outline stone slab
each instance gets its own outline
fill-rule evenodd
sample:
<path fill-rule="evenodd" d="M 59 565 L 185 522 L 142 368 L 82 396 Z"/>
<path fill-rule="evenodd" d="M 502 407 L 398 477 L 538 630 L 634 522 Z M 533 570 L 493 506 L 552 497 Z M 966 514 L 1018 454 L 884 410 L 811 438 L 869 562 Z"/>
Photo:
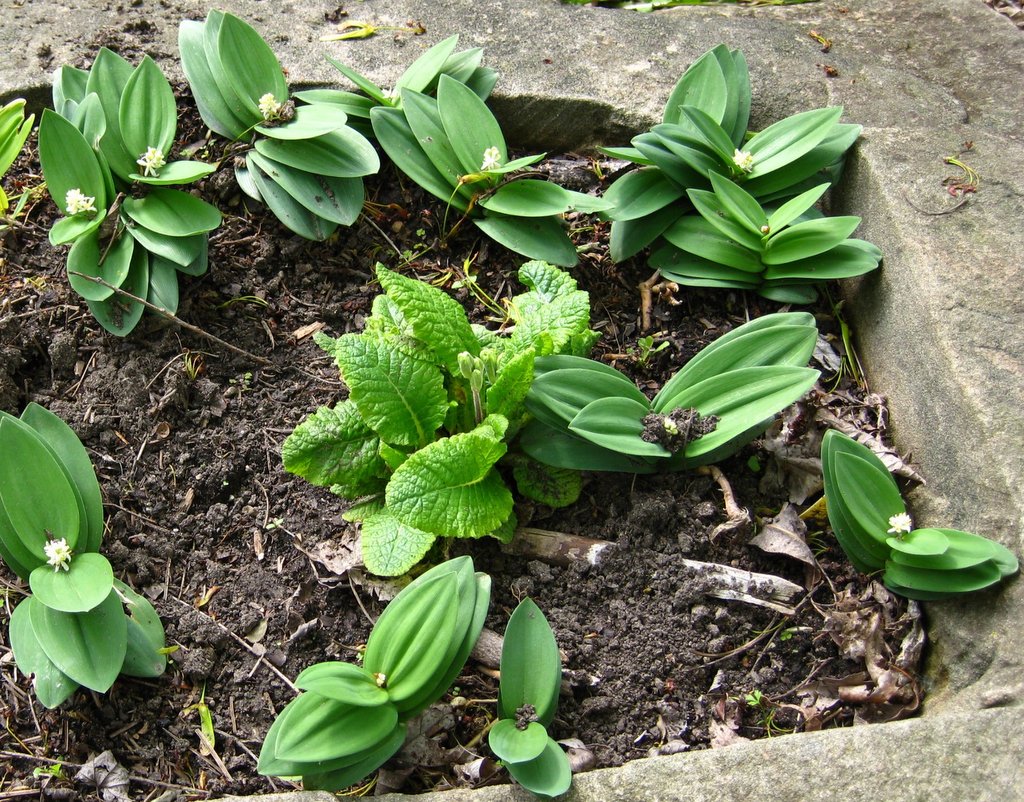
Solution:
<path fill-rule="evenodd" d="M 1024 295 L 1021 291 L 1024 205 L 1024 35 L 978 0 L 893 3 L 889 0 L 831 0 L 791 7 L 699 7 L 645 15 L 593 8 L 568 8 L 552 0 L 449 0 L 369 0 L 345 5 L 351 17 L 386 26 L 418 21 L 428 29 L 424 37 L 382 35 L 368 40 L 322 43 L 337 3 L 230 0 L 219 5 L 250 20 L 271 42 L 295 83 L 338 82 L 322 55 L 327 52 L 387 86 L 428 45 L 457 31 L 462 45 L 486 47 L 486 62 L 503 72 L 493 102 L 510 140 L 555 151 L 621 143 L 655 121 L 675 79 L 695 57 L 720 41 L 743 50 L 749 61 L 755 100 L 752 123 L 756 128 L 798 111 L 828 104 L 844 104 L 847 119 L 866 126 L 833 209 L 864 217 L 859 234 L 883 247 L 884 270 L 846 287 L 847 308 L 873 388 L 890 396 L 895 441 L 918 462 L 929 483 L 912 494 L 918 523 L 966 528 L 1000 540 L 1020 554 L 1024 548 Z M 927 606 L 931 643 L 925 716 L 913 721 L 798 736 L 636 763 L 578 777 L 570 800 L 915 799 L 1019 799 L 1024 689 L 1024 584 L 1017 579 L 993 592 Z M 207 5 L 191 1 L 78 4 L 29 0 L 6 9 L 0 44 L 7 56 L 0 68 L 0 101 L 21 93 L 39 107 L 49 96 L 49 72 L 60 63 L 84 63 L 112 29 L 177 73 L 176 30 L 179 18 L 203 18 Z M 975 145 L 965 158 L 983 176 L 979 192 L 954 212 L 941 182 L 957 170 L 943 161 L 969 140 Z M 508 787 L 447 794 L 447 802 L 527 799 L 523 792 Z M 267 795 L 262 800 L 327 800 L 327 794 Z M 813 30 L 834 42 L 827 54 L 809 34 Z"/>

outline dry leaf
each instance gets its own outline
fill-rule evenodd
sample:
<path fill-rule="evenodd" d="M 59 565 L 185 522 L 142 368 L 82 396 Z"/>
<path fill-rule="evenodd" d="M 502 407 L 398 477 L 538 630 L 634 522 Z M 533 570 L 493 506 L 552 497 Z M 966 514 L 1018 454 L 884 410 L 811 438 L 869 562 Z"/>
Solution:
<path fill-rule="evenodd" d="M 454 768 L 456 775 L 465 783 L 473 787 L 485 783 L 494 777 L 499 767 L 493 759 L 486 757 L 480 757 L 468 763 L 456 764 Z"/>
<path fill-rule="evenodd" d="M 785 555 L 800 561 L 818 571 L 818 563 L 813 552 L 806 542 L 806 526 L 795 507 L 787 502 L 775 518 L 766 520 L 760 531 L 749 543 L 768 553 Z"/>
<path fill-rule="evenodd" d="M 296 340 L 300 341 L 323 329 L 326 325 L 321 321 L 317 321 L 301 327 L 293 331 L 291 336 Z"/>
<path fill-rule="evenodd" d="M 325 540 L 307 549 L 295 544 L 296 548 L 312 560 L 322 565 L 331 573 L 338 577 L 344 576 L 355 567 L 362 565 L 362 555 L 359 536 L 355 531 L 345 531 L 339 537 Z"/>
<path fill-rule="evenodd" d="M 96 789 L 104 802 L 131 802 L 128 792 L 129 786 L 129 772 L 117 762 L 111 751 L 108 750 L 90 759 L 75 775 L 76 780 L 90 785 Z"/>
<path fill-rule="evenodd" d="M 875 435 L 861 429 L 854 423 L 835 414 L 829 409 L 818 409 L 816 419 L 829 427 L 849 436 L 868 448 L 883 462 L 890 472 L 916 481 L 925 484 L 925 479 L 910 465 L 901 458 L 896 452 L 889 448 Z"/>

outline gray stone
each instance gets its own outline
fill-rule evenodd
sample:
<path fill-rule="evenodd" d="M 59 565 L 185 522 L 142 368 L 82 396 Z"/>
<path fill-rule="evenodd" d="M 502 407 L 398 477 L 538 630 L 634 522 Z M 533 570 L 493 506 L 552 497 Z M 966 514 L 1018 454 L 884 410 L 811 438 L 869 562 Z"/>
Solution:
<path fill-rule="evenodd" d="M 883 271 L 846 286 L 847 309 L 873 388 L 890 396 L 894 436 L 929 481 L 911 495 L 917 523 L 963 528 L 996 538 L 1020 555 L 1024 541 L 1024 335 L 1021 292 L 1024 206 L 1024 36 L 979 0 L 933 0 L 927 3 L 835 0 L 790 7 L 700 7 L 648 15 L 562 5 L 551 0 L 493 0 L 489 2 L 408 0 L 346 4 L 352 18 L 390 26 L 417 19 L 429 30 L 424 37 L 382 35 L 369 40 L 320 43 L 333 28 L 324 18 L 338 3 L 234 0 L 221 4 L 251 21 L 271 42 L 295 83 L 340 82 L 321 54 L 330 53 L 386 86 L 429 44 L 458 31 L 462 46 L 485 46 L 487 62 L 503 72 L 493 104 L 511 141 L 554 151 L 601 144 L 620 145 L 657 119 L 668 92 L 682 70 L 702 52 L 721 41 L 745 51 L 752 72 L 755 128 L 804 109 L 839 103 L 865 130 L 833 208 L 865 218 L 858 235 L 877 243 L 886 255 Z M 577 777 L 569 800 L 923 800 L 1019 798 L 1024 682 L 1024 585 L 1015 579 L 994 591 L 927 606 L 931 642 L 925 715 L 917 720 L 802 735 L 638 762 Z M 107 28 L 129 32 L 172 73 L 176 71 L 176 30 L 179 17 L 202 18 L 206 7 L 192 1 L 167 6 L 151 1 L 77 11 L 73 5 L 29 0 L 6 10 L 0 41 L 6 55 L 0 79 L 0 101 L 22 93 L 38 106 L 49 96 L 49 72 L 60 63 L 84 63 Z M 979 191 L 956 211 L 941 182 L 957 170 L 941 160 L 973 141 L 965 160 L 983 176 Z M 530 799 L 521 789 L 504 787 L 447 793 L 446 802 Z M 263 795 L 263 800 L 327 801 L 330 794 Z M 834 41 L 828 54 L 808 35 L 812 29 Z"/>

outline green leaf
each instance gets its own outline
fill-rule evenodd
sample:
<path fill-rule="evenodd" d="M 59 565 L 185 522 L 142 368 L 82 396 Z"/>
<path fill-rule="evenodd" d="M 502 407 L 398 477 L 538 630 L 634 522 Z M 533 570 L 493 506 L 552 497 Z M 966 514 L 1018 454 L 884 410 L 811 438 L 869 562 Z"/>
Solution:
<path fill-rule="evenodd" d="M 493 383 L 485 391 L 485 407 L 488 413 L 500 415 L 512 421 L 517 421 L 525 411 L 525 402 L 533 377 L 533 365 L 535 354 L 531 347 L 517 353 L 501 367 Z"/>
<path fill-rule="evenodd" d="M 180 23 L 178 41 L 182 69 L 191 88 L 193 97 L 202 119 L 214 132 L 230 140 L 234 140 L 242 136 L 252 123 L 247 116 L 242 116 L 240 103 L 219 77 L 222 69 L 218 58 L 212 64 L 206 53 L 206 22 L 185 20 Z M 209 17 L 224 16 L 219 12 L 211 12 Z"/>
<path fill-rule="evenodd" d="M 87 300 L 90 311 L 104 329 L 118 336 L 124 336 L 131 332 L 140 320 L 145 307 L 139 302 L 115 294 L 102 301 Z M 121 285 L 121 289 L 139 298 L 144 298 L 148 295 L 149 279 L 149 256 L 143 248 L 134 248 L 128 275 Z"/>
<path fill-rule="evenodd" d="M 809 111 L 793 115 L 772 125 L 755 135 L 747 144 L 745 148 L 754 159 L 753 169 L 745 176 L 750 180 L 782 168 L 810 151 L 830 134 L 842 114 L 842 106 Z"/>
<path fill-rule="evenodd" d="M 465 172 L 442 123 L 436 100 L 425 95 L 406 89 L 401 95 L 403 109 L 407 123 L 419 147 L 442 178 L 445 185 L 443 199 L 447 200 L 453 196 L 458 196 L 457 205 L 461 208 L 466 208 L 474 193 L 471 185 L 460 185 L 460 178 Z"/>
<path fill-rule="evenodd" d="M 513 612 L 506 629 L 500 662 L 499 713 L 501 718 L 515 720 L 518 710 L 525 705 L 533 705 L 536 719 L 545 728 L 552 721 L 556 712 L 561 681 L 561 660 L 555 638 L 548 621 L 535 603 L 530 598 L 524 598 Z"/>
<path fill-rule="evenodd" d="M 717 122 L 721 123 L 725 114 L 729 96 L 725 75 L 714 51 L 707 51 L 688 67 L 674 87 L 664 108 L 663 123 L 680 123 L 682 116 L 683 106 L 697 107 Z"/>
<path fill-rule="evenodd" d="M 609 244 L 613 261 L 620 262 L 635 255 L 652 243 L 671 225 L 680 217 L 683 211 L 676 205 L 670 205 L 645 217 L 633 220 L 612 222 Z"/>
<path fill-rule="evenodd" d="M 909 567 L 890 560 L 885 563 L 884 582 L 888 587 L 909 598 L 918 598 L 918 591 L 927 594 L 923 598 L 928 599 L 943 598 L 957 594 L 981 590 L 998 582 L 1002 577 L 998 568 L 990 561 L 970 567 L 949 571 Z"/>
<path fill-rule="evenodd" d="M 272 139 L 258 139 L 255 144 L 257 152 L 268 158 L 285 165 L 314 174 L 340 178 L 356 178 L 375 173 L 379 170 L 380 162 L 375 150 L 367 139 L 351 128 L 343 127 L 313 138 L 298 140 Z"/>
<path fill-rule="evenodd" d="M 152 255 L 165 259 L 173 263 L 180 269 L 192 264 L 205 250 L 207 236 L 205 232 L 188 237 L 172 236 L 160 234 L 132 221 L 132 225 L 125 226 L 127 233 Z"/>
<path fill-rule="evenodd" d="M 731 214 L 733 218 L 759 239 L 762 235 L 762 228 L 768 224 L 767 216 L 758 201 L 746 191 L 729 179 L 713 172 L 709 177 L 715 194 L 726 210 Z"/>
<path fill-rule="evenodd" d="M 362 210 L 364 199 L 364 186 L 362 180 L 357 178 L 339 178 L 311 173 L 286 166 L 264 156 L 257 151 L 251 151 L 246 158 L 256 165 L 272 181 L 313 214 L 328 221 L 346 226 L 353 224 Z"/>
<path fill-rule="evenodd" d="M 96 283 L 76 274 L 101 278 L 115 287 L 120 287 L 127 278 L 134 250 L 134 239 L 130 236 L 121 236 L 110 246 L 99 241 L 98 233 L 94 232 L 77 240 L 73 245 L 68 255 L 67 263 L 68 279 L 72 287 L 79 295 L 88 300 L 102 301 L 108 298 L 114 293 L 114 289 Z"/>
<path fill-rule="evenodd" d="M 88 71 L 76 68 L 69 65 L 63 65 L 54 70 L 52 84 L 52 104 L 55 111 L 63 117 L 70 119 L 77 105 L 83 101 L 86 95 L 86 86 L 89 75 Z M 20 102 L 24 105 L 24 101 Z"/>
<path fill-rule="evenodd" d="M 745 181 L 744 186 L 747 191 L 766 202 L 771 199 L 787 198 L 812 188 L 825 180 L 833 184 L 840 174 L 845 153 L 860 135 L 861 127 L 856 125 L 836 124 L 821 142 L 805 154 L 784 167 Z"/>
<path fill-rule="evenodd" d="M 458 35 L 453 35 L 439 42 L 431 47 L 414 61 L 403 73 L 395 84 L 395 90 L 406 88 L 419 92 L 423 91 L 437 80 L 445 64 L 453 53 L 458 41 Z"/>
<path fill-rule="evenodd" d="M 288 88 L 281 66 L 273 52 L 260 35 L 249 25 L 232 14 L 224 13 L 216 33 L 216 52 L 220 69 L 214 69 L 214 78 L 229 87 L 245 111 L 245 119 L 249 126 L 263 119 L 259 106 L 259 99 L 268 93 L 278 102 L 283 103 L 288 99 Z M 206 53 L 210 57 L 209 38 Z"/>
<path fill-rule="evenodd" d="M 645 442 L 641 437 L 644 427 L 643 419 L 651 410 L 648 402 L 639 402 L 631 398 L 609 397 L 595 400 L 585 406 L 569 424 L 569 431 L 600 446 L 620 453 L 655 458 L 668 456 L 668 452 L 657 443 Z"/>
<path fill-rule="evenodd" d="M 753 274 L 761 273 L 764 269 L 758 253 L 736 242 L 721 232 L 701 217 L 691 216 L 684 216 L 665 231 L 664 236 L 673 245 L 687 252 L 711 261 Z"/>
<path fill-rule="evenodd" d="M 702 110 L 694 107 L 684 107 L 682 111 L 687 120 L 697 131 L 706 144 L 721 160 L 726 165 L 734 165 L 734 144 L 729 135 L 719 123 Z"/>
<path fill-rule="evenodd" d="M 567 430 L 550 427 L 534 419 L 524 428 L 517 439 L 519 449 L 534 460 L 553 467 L 576 470 L 611 471 L 626 473 L 654 473 L 665 461 L 631 456 L 609 450 L 571 434 Z"/>
<path fill-rule="evenodd" d="M 830 249 L 826 254 L 776 265 L 768 266 L 763 275 L 765 282 L 788 281 L 815 282 L 848 278 L 861 275 L 877 268 L 882 255 L 880 250 L 870 243 L 861 240 L 847 239 Z"/>
<path fill-rule="evenodd" d="M 128 608 L 127 625 L 127 647 L 124 662 L 121 669 L 122 674 L 135 677 L 152 678 L 159 676 L 166 670 L 167 658 L 161 651 L 165 646 L 165 633 L 158 615 L 152 604 L 144 597 L 134 591 L 124 583 L 115 578 L 114 588 Z"/>
<path fill-rule="evenodd" d="M 399 723 L 389 736 L 381 740 L 370 749 L 360 755 L 359 759 L 347 765 L 325 773 L 304 773 L 302 777 L 304 790 L 314 791 L 319 790 L 338 791 L 347 788 L 367 776 L 381 766 L 400 750 L 406 739 L 406 723 Z"/>
<path fill-rule="evenodd" d="M 492 213 L 481 219 L 473 219 L 474 224 L 491 238 L 513 251 L 533 259 L 537 259 L 561 266 L 573 266 L 578 260 L 576 250 L 560 220 L 554 217 L 518 218 Z"/>
<path fill-rule="evenodd" d="M 157 307 L 173 315 L 177 312 L 179 301 L 179 290 L 177 274 L 177 267 L 173 262 L 153 255 L 150 260 L 150 267 L 149 284 L 147 301 Z"/>
<path fill-rule="evenodd" d="M 767 224 L 771 233 L 777 232 L 795 221 L 811 209 L 829 187 L 829 183 L 824 183 L 806 191 L 786 202 L 769 215 Z"/>
<path fill-rule="evenodd" d="M 362 91 L 377 103 L 383 106 L 392 106 L 392 101 L 384 90 L 380 87 L 354 70 L 329 56 L 326 56 L 327 61 L 339 71 Z"/>
<path fill-rule="evenodd" d="M 440 75 L 438 82 L 437 94 L 438 110 L 443 126 L 454 151 L 462 166 L 464 175 L 481 171 L 485 151 L 490 148 L 497 148 L 500 162 L 504 163 L 508 157 L 505 142 L 500 127 L 493 115 L 483 102 L 470 88 L 446 75 Z"/>
<path fill-rule="evenodd" d="M 432 350 L 452 374 L 458 373 L 458 353 L 465 351 L 474 354 L 478 353 L 478 344 L 465 312 L 460 304 L 442 291 L 424 282 L 409 278 L 389 270 L 379 263 L 376 267 L 376 274 L 382 288 L 401 313 L 402 321 L 411 330 L 414 337 Z"/>
<path fill-rule="evenodd" d="M 397 710 L 390 704 L 373 707 L 355 706 L 313 693 L 305 693 L 288 704 L 287 725 L 278 735 L 276 743 L 276 757 L 285 760 L 307 763 L 321 762 L 356 754 L 373 746 L 387 737 L 397 725 Z"/>
<path fill-rule="evenodd" d="M 147 54 L 134 70 L 126 83 L 119 102 L 118 121 L 125 147 L 129 154 L 136 154 L 136 159 L 144 154 L 148 148 L 155 148 L 168 156 L 174 143 L 177 124 L 177 112 L 173 91 L 158 65 Z"/>
<path fill-rule="evenodd" d="M 747 250 L 759 253 L 762 248 L 762 235 L 751 232 L 747 226 L 736 219 L 732 213 L 726 206 L 720 196 L 715 193 L 702 190 L 691 189 L 686 192 L 691 202 L 701 216 L 708 224 L 726 237 Z"/>
<path fill-rule="evenodd" d="M 491 211 L 514 216 L 539 217 L 562 214 L 572 207 L 571 197 L 567 191 L 556 184 L 546 181 L 534 179 L 520 179 L 503 184 L 490 196 L 480 201 L 480 205 Z"/>
<path fill-rule="evenodd" d="M 399 576 L 405 574 L 424 558 L 436 540 L 435 535 L 405 524 L 389 512 L 386 506 L 383 511 L 367 517 L 362 521 L 361 532 L 361 547 L 364 563 L 370 572 L 382 576 Z"/>
<path fill-rule="evenodd" d="M 769 238 L 761 260 L 767 265 L 780 264 L 823 254 L 846 239 L 860 223 L 860 217 L 847 216 L 811 220 L 793 225 Z"/>
<path fill-rule="evenodd" d="M 613 204 L 613 208 L 605 214 L 613 221 L 626 221 L 646 217 L 675 202 L 685 194 L 685 190 L 668 179 L 660 169 L 652 167 L 643 167 L 618 178 L 604 194 L 605 200 Z"/>
<path fill-rule="evenodd" d="M 250 152 L 246 160 L 247 169 L 240 170 L 236 168 L 236 173 L 240 186 L 245 186 L 250 181 L 259 197 L 285 226 L 300 236 L 315 241 L 323 241 L 336 230 L 338 225 L 318 215 L 299 202 L 280 185 L 258 167 L 253 158 L 256 152 Z"/>
<path fill-rule="evenodd" d="M 371 674 L 359 666 L 339 661 L 317 663 L 302 671 L 295 680 L 295 687 L 332 699 L 361 707 L 376 707 L 388 703 L 388 692 L 378 685 Z"/>
<path fill-rule="evenodd" d="M 515 464 L 513 474 L 519 493 L 527 498 L 555 508 L 565 507 L 575 503 L 578 499 L 582 489 L 582 476 L 578 470 L 549 466 L 532 459 L 528 459 Z"/>
<path fill-rule="evenodd" d="M 142 199 L 124 198 L 121 209 L 127 216 L 140 225 L 158 234 L 175 237 L 186 237 L 210 231 L 218 227 L 222 221 L 221 213 L 214 207 L 204 201 L 185 192 L 155 186 Z"/>
<path fill-rule="evenodd" d="M 102 223 L 105 215 L 105 210 L 100 209 L 96 215 L 82 214 L 61 218 L 54 223 L 49 232 L 49 240 L 52 245 L 57 246 L 69 243 L 89 235 L 96 231 Z"/>
<path fill-rule="evenodd" d="M 101 492 L 90 457 L 75 432 L 60 417 L 32 401 L 26 407 L 21 416 L 21 420 L 35 431 L 40 438 L 53 452 L 83 502 L 82 506 L 79 539 L 76 545 L 80 553 L 98 551 L 103 536 L 103 506 Z"/>
<path fill-rule="evenodd" d="M 532 261 L 523 265 L 518 272 L 519 280 L 532 290 L 514 297 L 509 307 L 509 316 L 515 323 L 511 339 L 515 351 L 533 347 L 544 332 L 550 336 L 555 352 L 560 352 L 566 347 L 573 336 L 587 332 L 590 314 L 589 294 L 578 289 L 577 282 L 568 273 L 542 261 Z"/>
<path fill-rule="evenodd" d="M 527 399 L 527 410 L 540 420 L 556 428 L 565 428 L 585 406 L 598 399 L 613 396 L 631 399 L 640 404 L 648 403 L 646 396 L 623 374 L 607 365 L 592 360 L 574 356 L 537 357 L 534 366 L 535 377 Z"/>
<path fill-rule="evenodd" d="M 67 214 L 66 196 L 69 190 L 78 189 L 87 196 L 94 197 L 96 210 L 103 210 L 108 206 L 108 201 L 102 169 L 95 153 L 83 136 L 71 123 L 47 108 L 43 113 L 38 134 L 39 157 L 44 178 L 50 195 L 63 214 Z"/>
<path fill-rule="evenodd" d="M 109 689 L 120 671 L 127 650 L 127 623 L 117 593 L 112 589 L 102 603 L 88 612 L 71 613 L 54 610 L 40 603 L 33 605 L 30 614 L 33 630 L 48 658 L 64 673 L 79 684 L 101 693 Z"/>
<path fill-rule="evenodd" d="M 333 486 L 331 491 L 348 498 L 355 498 L 382 490 L 385 465 L 378 453 L 379 438 L 360 416 L 355 404 L 347 399 L 333 408 L 321 407 L 296 427 L 282 445 L 283 464 L 286 470 L 320 486 Z"/>
<path fill-rule="evenodd" d="M 393 347 L 382 339 L 366 335 L 345 335 L 337 340 L 333 353 L 350 391 L 350 396 L 367 425 L 377 433 L 382 440 L 390 444 L 423 446 L 432 441 L 447 412 L 448 404 L 443 375 L 438 367 L 425 360 Z"/>
<path fill-rule="evenodd" d="M 216 171 L 216 166 L 205 162 L 188 160 L 179 160 L 167 163 L 159 172 L 158 176 L 147 176 L 137 173 L 133 173 L 127 177 L 132 181 L 152 186 L 166 186 L 186 184 L 192 183 Z"/>
<path fill-rule="evenodd" d="M 42 565 L 32 571 L 30 585 L 32 592 L 39 602 L 52 609 L 72 613 L 85 612 L 96 607 L 107 598 L 113 586 L 113 571 L 108 560 L 98 553 L 84 553 L 73 556 L 67 570 L 56 570 L 49 565 Z"/>
<path fill-rule="evenodd" d="M 379 104 L 371 98 L 359 94 L 333 89 L 312 89 L 293 93 L 294 98 L 308 104 L 315 105 L 329 105 L 337 107 L 350 117 L 369 120 L 371 110 Z M 357 121 L 353 121 L 354 127 Z"/>
<path fill-rule="evenodd" d="M 53 453 L 36 433 L 16 420 L 0 417 L 0 452 L 5 456 L 0 462 L 0 503 L 11 529 L 4 527 L 0 534 L 8 551 L 31 570 L 46 562 L 45 545 L 49 538 L 64 538 L 72 549 L 76 548 L 82 524 L 74 488 Z"/>
<path fill-rule="evenodd" d="M 548 739 L 546 728 L 536 721 L 531 722 L 523 729 L 518 728 L 513 718 L 502 718 L 495 723 L 488 733 L 488 744 L 496 756 L 506 763 L 521 763 L 538 757 L 545 749 Z"/>
<path fill-rule="evenodd" d="M 567 756 L 557 742 L 548 738 L 544 751 L 535 759 L 521 763 L 511 763 L 506 766 L 511 776 L 523 787 L 535 794 L 547 797 L 556 797 L 569 790 L 572 780 L 572 774 Z"/>
<path fill-rule="evenodd" d="M 132 154 L 126 149 L 119 125 L 119 112 L 122 93 L 133 71 L 131 65 L 119 55 L 103 46 L 98 52 L 90 70 L 86 88 L 87 95 L 96 93 L 102 106 L 106 129 L 100 142 L 100 149 L 111 171 L 124 179 L 137 168 L 135 161 L 140 154 Z"/>
<path fill-rule="evenodd" d="M 435 441 L 413 454 L 394 472 L 386 491 L 386 505 L 403 523 L 437 535 L 463 537 L 477 537 L 488 533 L 507 519 L 512 509 L 512 497 L 494 466 L 506 450 L 506 445 L 498 439 L 485 423 L 471 431 Z"/>
<path fill-rule="evenodd" d="M 338 105 L 328 104 L 315 104 L 296 107 L 292 120 L 282 124 L 263 123 L 256 126 L 255 131 L 272 139 L 291 140 L 306 140 L 329 133 L 345 126 L 347 121 L 347 115 Z"/>
<path fill-rule="evenodd" d="M 52 709 L 58 706 L 70 696 L 80 685 L 58 669 L 46 654 L 36 636 L 31 621 L 31 609 L 40 603 L 29 597 L 22 600 L 14 609 L 10 617 L 8 634 L 10 646 L 19 670 L 26 675 L 33 675 L 33 687 L 37 698 L 45 707 Z"/>

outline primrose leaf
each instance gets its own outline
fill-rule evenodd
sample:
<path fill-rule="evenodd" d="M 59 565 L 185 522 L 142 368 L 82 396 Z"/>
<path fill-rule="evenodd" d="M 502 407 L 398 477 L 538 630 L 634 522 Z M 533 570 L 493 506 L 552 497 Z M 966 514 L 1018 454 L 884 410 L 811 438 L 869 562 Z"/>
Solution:
<path fill-rule="evenodd" d="M 365 422 L 383 441 L 391 444 L 422 446 L 434 440 L 434 434 L 444 421 L 448 406 L 443 374 L 436 366 L 425 360 L 393 347 L 383 339 L 374 336 L 348 334 L 334 341 L 333 354 L 350 389 L 350 396 Z"/>
<path fill-rule="evenodd" d="M 522 495 L 540 503 L 556 508 L 568 506 L 577 501 L 582 489 L 582 476 L 578 470 L 553 467 L 528 458 L 514 466 L 513 473 L 517 488 Z"/>
<path fill-rule="evenodd" d="M 512 512 L 512 497 L 494 466 L 507 448 L 486 423 L 471 431 L 435 441 L 413 454 L 394 473 L 386 491 L 386 505 L 403 523 L 441 536 L 479 537 L 498 527 Z"/>
<path fill-rule="evenodd" d="M 540 333 L 546 333 L 551 337 L 554 353 L 562 353 L 572 337 L 589 331 L 590 307 L 589 294 L 578 289 L 577 282 L 567 273 L 543 261 L 531 261 L 521 267 L 518 274 L 520 279 L 532 291 L 515 297 L 510 305 L 509 314 L 516 324 L 511 340 L 516 350 L 535 346 Z"/>
<path fill-rule="evenodd" d="M 411 330 L 415 338 L 431 348 L 450 373 L 458 373 L 458 353 L 467 351 L 474 355 L 478 353 L 478 342 L 461 305 L 442 291 L 423 282 L 400 275 L 378 264 L 375 271 L 384 291 L 400 312 L 404 322 Z"/>
<path fill-rule="evenodd" d="M 385 465 L 378 452 L 380 440 L 371 428 L 362 419 L 354 402 L 346 400 L 332 408 L 321 407 L 295 428 L 282 444 L 282 456 L 285 469 L 317 485 L 332 487 L 332 491 L 346 498 L 355 498 L 382 490 Z"/>
<path fill-rule="evenodd" d="M 535 354 L 531 347 L 516 353 L 501 367 L 495 380 L 486 391 L 486 408 L 489 413 L 500 415 L 512 421 L 518 420 L 525 410 L 524 404 L 533 379 L 533 366 Z"/>
<path fill-rule="evenodd" d="M 399 576 L 404 574 L 424 558 L 436 539 L 434 535 L 404 524 L 385 508 L 381 511 L 366 517 L 361 523 L 361 546 L 364 564 L 370 572 L 382 576 Z"/>

